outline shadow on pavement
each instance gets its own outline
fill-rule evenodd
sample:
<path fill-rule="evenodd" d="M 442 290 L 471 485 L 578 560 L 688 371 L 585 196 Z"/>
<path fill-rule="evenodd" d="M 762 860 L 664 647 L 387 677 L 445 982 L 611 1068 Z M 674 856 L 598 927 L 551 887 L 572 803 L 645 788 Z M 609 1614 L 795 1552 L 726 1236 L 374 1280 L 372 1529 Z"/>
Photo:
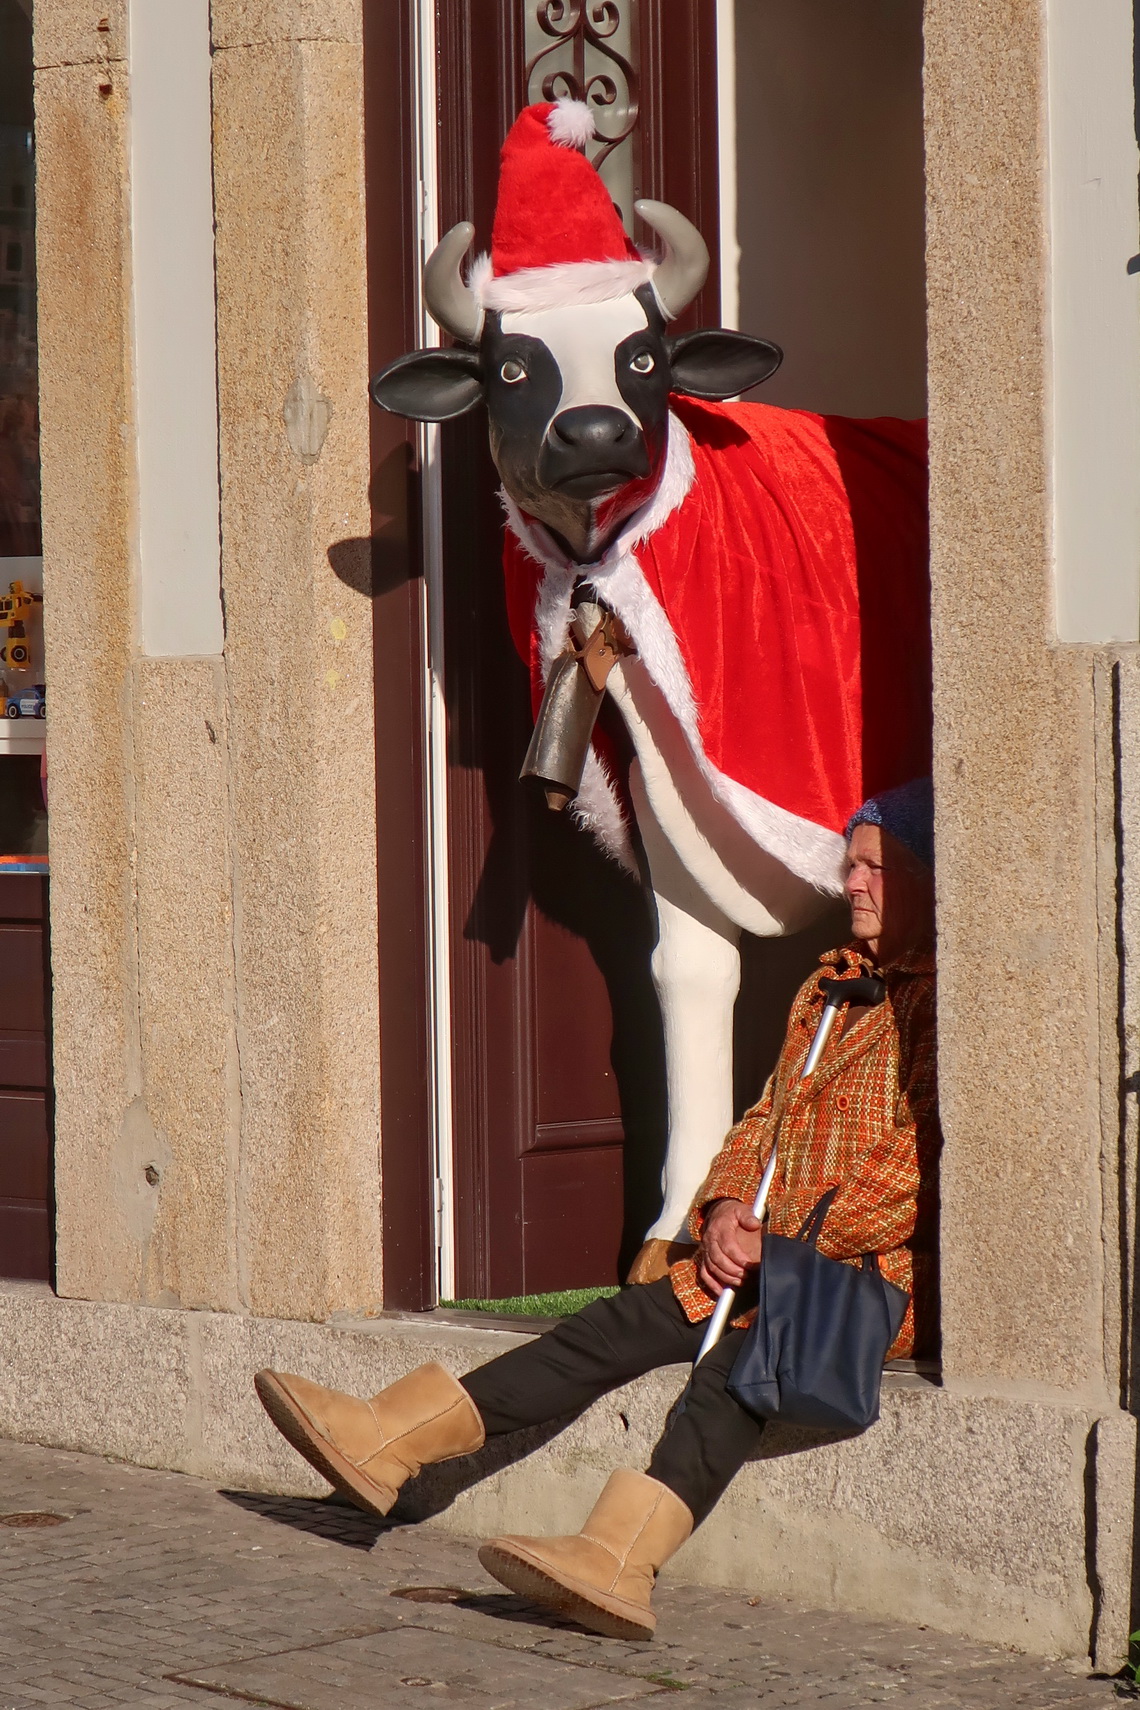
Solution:
<path fill-rule="evenodd" d="M 376 1517 L 371 1517 L 336 1495 L 321 1499 L 295 1498 L 234 1490 L 220 1490 L 219 1495 L 239 1508 L 274 1522 L 364 1551 L 371 1550 L 379 1536 L 393 1529 L 391 1523 Z"/>
<path fill-rule="evenodd" d="M 477 1613 L 489 1618 L 520 1625 L 562 1630 L 594 1638 L 598 1637 L 590 1629 L 554 1611 L 514 1595 L 506 1593 L 470 1593 L 454 1600 L 456 1607 Z"/>

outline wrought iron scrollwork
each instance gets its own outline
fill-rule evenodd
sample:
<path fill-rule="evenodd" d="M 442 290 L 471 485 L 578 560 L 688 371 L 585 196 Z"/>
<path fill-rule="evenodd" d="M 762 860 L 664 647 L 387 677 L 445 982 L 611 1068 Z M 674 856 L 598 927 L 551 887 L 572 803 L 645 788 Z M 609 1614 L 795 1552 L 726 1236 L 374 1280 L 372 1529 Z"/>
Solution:
<path fill-rule="evenodd" d="M 623 117 L 620 130 L 603 130 L 599 124 L 597 142 L 589 155 L 598 169 L 635 130 L 639 119 L 639 81 L 635 64 L 612 43 L 623 27 L 622 10 L 616 0 L 542 0 L 532 15 L 538 30 L 552 42 L 532 55 L 526 67 L 527 98 L 551 101 L 564 97 L 581 100 L 596 110 L 612 109 Z M 547 61 L 569 47 L 570 64 L 546 65 Z M 597 55 L 605 61 L 604 67 L 596 64 Z"/>

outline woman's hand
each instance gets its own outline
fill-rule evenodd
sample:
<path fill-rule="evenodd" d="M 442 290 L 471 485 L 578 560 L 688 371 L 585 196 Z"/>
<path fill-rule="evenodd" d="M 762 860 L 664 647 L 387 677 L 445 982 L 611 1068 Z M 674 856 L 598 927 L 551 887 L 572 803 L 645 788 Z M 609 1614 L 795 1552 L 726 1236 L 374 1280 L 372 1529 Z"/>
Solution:
<path fill-rule="evenodd" d="M 718 1297 L 725 1288 L 739 1288 L 747 1271 L 758 1267 L 761 1250 L 761 1224 L 743 1201 L 726 1199 L 717 1203 L 707 1215 L 698 1256 L 698 1278 L 709 1294 Z"/>

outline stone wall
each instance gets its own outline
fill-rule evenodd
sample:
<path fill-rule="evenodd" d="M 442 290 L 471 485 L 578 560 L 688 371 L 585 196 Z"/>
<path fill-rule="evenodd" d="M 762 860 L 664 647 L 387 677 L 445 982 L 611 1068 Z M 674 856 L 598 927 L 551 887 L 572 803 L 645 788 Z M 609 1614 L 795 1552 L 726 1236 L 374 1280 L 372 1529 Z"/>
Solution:
<path fill-rule="evenodd" d="M 1136 651 L 1057 646 L 1053 620 L 1050 461 L 1049 239 L 1045 141 L 1045 9 L 1039 0 L 927 0 L 926 58 L 932 547 L 939 937 L 939 1084 L 945 1139 L 942 1173 L 943 1364 L 947 1392 L 963 1398 L 1004 1397 L 1115 1411 L 1129 1391 L 1134 1158 L 1124 1076 L 1136 1052 L 1121 1030 L 1121 995 L 1131 1015 L 1138 925 L 1124 842 L 1135 839 Z M 1119 1646 L 1129 1615 L 1134 1449 L 1126 1447 L 1097 1501 L 1087 1519 L 1114 1537 L 1119 1571 L 1113 1584 L 1090 1572 L 1095 1624 Z"/>
<path fill-rule="evenodd" d="M 223 555 L 231 741 L 238 1056 L 241 1066 L 241 1229 L 246 1303 L 253 1312 L 303 1318 L 379 1302 L 379 1051 L 371 608 L 368 596 L 368 427 L 360 7 L 217 2 L 213 5 L 215 150 Z"/>
<path fill-rule="evenodd" d="M 367 576 L 368 480 L 360 8 L 214 4 L 214 112 L 225 658 L 141 658 L 136 633 L 127 8 L 36 0 L 38 219 L 51 812 L 59 1288 L 61 1295 L 315 1317 L 380 1301 L 377 1000 L 371 626 Z"/>
<path fill-rule="evenodd" d="M 1100 956 L 1116 956 L 1111 924 L 1102 932 L 1100 885 L 1115 882 L 1098 861 L 1098 815 L 1113 808 L 1098 799 L 1100 737 L 1092 655 L 1052 643 L 1048 420 L 1042 7 L 1034 0 L 978 5 L 936 0 L 927 9 L 927 97 L 936 779 L 938 816 L 940 1094 L 945 1129 L 943 1267 L 944 1359 L 955 1376 L 1029 1380 L 1092 1392 L 1116 1381 L 1106 1369 L 1102 1325 L 1113 1266 L 1102 1239 L 1100 1056 L 1102 1034 L 1115 1035 L 1113 1016 L 1100 1014 Z"/>

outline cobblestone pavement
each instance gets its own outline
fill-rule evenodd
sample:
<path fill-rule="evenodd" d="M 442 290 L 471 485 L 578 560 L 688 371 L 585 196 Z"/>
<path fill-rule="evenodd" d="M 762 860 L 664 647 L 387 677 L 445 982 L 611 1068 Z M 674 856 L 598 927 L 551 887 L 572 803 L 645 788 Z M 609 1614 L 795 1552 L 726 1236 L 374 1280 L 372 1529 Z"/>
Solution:
<path fill-rule="evenodd" d="M 607 1705 L 676 1705 L 687 1710 L 779 1710 L 796 1705 L 848 1710 L 881 1705 L 930 1710 L 1045 1710 L 1113 1704 L 1114 1686 L 1073 1670 L 913 1628 L 805 1611 L 785 1602 L 752 1603 L 745 1595 L 666 1584 L 658 1591 L 659 1637 L 645 1645 L 598 1639 L 505 1595 L 481 1572 L 472 1543 L 428 1528 L 388 1528 L 338 1504 L 221 1491 L 205 1481 L 21 1444 L 0 1443 L 0 1710 L 48 1710 L 52 1706 L 228 1709 L 242 1703 L 302 1710 L 427 1710 L 447 1702 L 465 1710 L 584 1710 Z M 64 1516 L 61 1522 L 27 1523 L 35 1515 Z"/>

